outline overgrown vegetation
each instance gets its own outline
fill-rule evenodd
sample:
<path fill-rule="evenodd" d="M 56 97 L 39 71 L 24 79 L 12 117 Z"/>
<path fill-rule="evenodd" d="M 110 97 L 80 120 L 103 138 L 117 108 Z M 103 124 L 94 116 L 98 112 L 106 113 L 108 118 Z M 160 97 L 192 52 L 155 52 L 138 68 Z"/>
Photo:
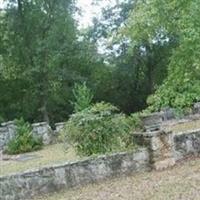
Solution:
<path fill-rule="evenodd" d="M 142 120 L 141 119 L 142 113 L 136 113 L 132 114 L 128 117 L 127 118 L 128 124 L 129 122 L 129 126 L 131 130 L 131 131 L 142 130 L 143 128 Z"/>
<path fill-rule="evenodd" d="M 115 105 L 127 115 L 147 109 L 149 112 L 158 111 L 164 108 L 173 107 L 181 114 L 182 110 L 190 106 L 195 102 L 200 101 L 200 44 L 200 26 L 199 19 L 200 5 L 199 0 L 146 0 L 140 1 L 122 0 L 102 9 L 102 16 L 94 18 L 92 26 L 80 30 L 74 17 L 77 13 L 76 1 L 68 0 L 37 0 L 20 0 L 16 1 L 10 0 L 4 0 L 8 4 L 0 10 L 0 103 L 0 121 L 12 120 L 21 116 L 28 121 L 46 121 L 52 123 L 68 119 L 73 112 L 86 112 L 90 103 L 105 101 Z M 136 115 L 132 115 L 132 123 L 137 126 L 139 122 Z M 94 0 L 96 4 L 103 2 Z M 80 85 L 75 83 L 85 83 Z M 71 101 L 76 102 L 71 105 Z M 85 81 L 91 92 L 86 86 Z"/>
<path fill-rule="evenodd" d="M 4 0 L 9 3 L 0 11 L 0 61 L 1 65 L 0 80 L 0 110 L 2 121 L 11 120 L 22 117 L 26 120 L 31 122 L 36 121 L 46 121 L 51 123 L 60 121 L 64 121 L 72 114 L 74 105 L 69 102 L 73 100 L 73 88 L 76 83 L 80 83 L 87 82 L 87 86 L 93 91 L 93 102 L 98 102 L 105 101 L 117 106 L 121 110 L 127 114 L 139 111 L 147 107 L 146 98 L 155 91 L 156 87 L 161 84 L 166 75 L 169 52 L 174 43 L 171 39 L 169 42 L 150 45 L 145 41 L 132 49 L 132 42 L 129 35 L 118 40 L 117 34 L 119 29 L 125 24 L 129 16 L 129 12 L 135 8 L 134 3 L 132 0 L 120 1 L 114 5 L 109 6 L 102 10 L 102 17 L 94 19 L 94 25 L 85 29 L 78 29 L 73 16 L 77 14 L 76 3 L 70 0 L 45 0 L 34 1 L 20 0 L 15 2 L 12 0 Z M 99 54 L 98 49 L 105 49 L 104 54 Z M 98 44 L 103 40 L 107 42 Z M 145 48 L 145 53 L 141 50 Z"/>
<path fill-rule="evenodd" d="M 74 112 L 79 112 L 87 108 L 91 105 L 93 97 L 93 95 L 90 89 L 86 86 L 86 82 L 82 83 L 84 84 L 79 84 L 75 83 L 75 85 L 73 89 L 73 94 L 75 99 L 73 103 L 72 101 L 72 105 L 74 106 Z"/>
<path fill-rule="evenodd" d="M 38 150 L 42 148 L 42 139 L 35 136 L 33 136 L 31 126 L 27 121 L 26 123 L 22 117 L 21 119 L 17 120 L 15 120 L 16 129 L 16 133 L 15 137 L 11 140 L 9 142 L 7 145 L 5 152 L 9 154 L 16 154 L 28 152 Z"/>
<path fill-rule="evenodd" d="M 78 153 L 85 155 L 102 154 L 107 152 L 118 151 L 127 148 L 131 144 L 129 136 L 130 127 L 125 115 L 119 112 L 119 110 L 114 106 L 108 103 L 101 102 L 87 108 L 80 112 L 78 112 L 72 115 L 67 123 L 63 132 L 64 136 L 66 136 L 67 141 L 74 145 Z"/>
<path fill-rule="evenodd" d="M 168 74 L 163 84 L 159 87 L 154 95 L 149 98 L 148 102 L 152 111 L 159 110 L 162 108 L 167 106 L 181 109 L 190 106 L 195 102 L 200 100 L 200 86 L 199 88 L 200 80 L 200 62 L 198 53 L 200 49 L 199 41 L 200 37 L 199 20 L 200 2 L 197 0 L 148 0 L 143 1 L 137 1 L 134 9 L 132 12 L 128 21 L 128 28 L 124 30 L 131 38 L 135 47 L 142 45 L 142 41 L 147 41 L 148 45 L 152 46 L 160 43 L 166 46 L 171 41 L 175 41 L 175 46 L 170 46 L 173 48 L 167 48 L 171 52 L 168 56 L 169 61 L 167 65 L 168 69 Z"/>

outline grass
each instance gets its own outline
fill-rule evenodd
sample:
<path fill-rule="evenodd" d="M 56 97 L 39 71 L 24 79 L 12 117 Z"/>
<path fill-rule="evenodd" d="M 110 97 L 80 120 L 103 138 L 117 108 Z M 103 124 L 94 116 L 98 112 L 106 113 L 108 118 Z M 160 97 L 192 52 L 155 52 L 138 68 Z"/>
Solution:
<path fill-rule="evenodd" d="M 27 171 L 28 170 L 32 170 L 40 168 L 47 166 L 51 166 L 54 164 L 61 164 L 68 161 L 72 161 L 81 160 L 87 157 L 83 156 L 78 156 L 74 149 L 73 148 L 69 148 L 66 150 L 63 145 L 64 144 L 56 144 L 52 145 L 46 146 L 41 150 L 24 154 L 14 155 L 14 159 L 10 160 L 0 160 L 0 176 L 8 175 L 10 174 Z M 26 160 L 21 160 L 17 159 L 21 156 L 26 157 L 31 157 L 30 159 Z M 91 158 L 94 157 L 99 156 L 97 155 L 92 155 Z M 110 154 L 115 153 L 113 152 L 111 153 L 107 153 Z"/>
<path fill-rule="evenodd" d="M 172 125 L 169 127 L 166 128 L 169 130 L 171 130 L 175 133 L 186 131 L 194 129 L 200 129 L 200 120 L 194 120 L 194 121 L 182 123 L 177 124 L 173 125 Z"/>
<path fill-rule="evenodd" d="M 55 193 L 48 196 L 38 197 L 34 200 L 100 200 L 132 200 L 134 199 L 141 200 L 189 200 L 200 199 L 200 159 L 196 159 L 178 165 L 171 169 L 160 172 L 155 171 L 133 175 L 134 176 L 113 179 L 97 184 L 93 184 L 80 188 L 72 189 L 68 191 L 63 191 L 59 193 Z"/>
<path fill-rule="evenodd" d="M 12 160 L 6 161 L 1 161 L 0 164 L 0 176 L 5 175 L 12 173 L 21 172 L 32 169 L 47 166 L 54 164 L 58 164 L 62 162 L 76 160 L 80 158 L 76 154 L 73 148 L 70 149 L 66 152 L 62 144 L 56 144 L 54 145 L 45 146 L 42 150 L 25 154 L 23 155 L 30 155 L 34 157 L 36 157 L 35 158 L 25 161 L 16 161 Z M 194 120 L 194 121 L 182 123 L 177 124 L 166 127 L 169 130 L 171 130 L 176 133 L 193 129 L 199 129 L 200 127 L 200 120 Z"/>
<path fill-rule="evenodd" d="M 48 165 L 56 164 L 67 161 L 74 160 L 79 158 L 76 154 L 74 150 L 72 148 L 67 150 L 67 153 L 65 150 L 63 144 L 56 144 L 54 145 L 50 145 L 45 147 L 41 150 L 29 153 L 23 154 L 29 156 L 29 155 L 33 156 L 33 159 L 32 159 L 25 161 L 7 160 L 9 161 L 0 161 L 0 176 L 10 174 L 10 173 L 21 172 L 31 169 L 38 168 L 45 166 L 50 166 Z"/>

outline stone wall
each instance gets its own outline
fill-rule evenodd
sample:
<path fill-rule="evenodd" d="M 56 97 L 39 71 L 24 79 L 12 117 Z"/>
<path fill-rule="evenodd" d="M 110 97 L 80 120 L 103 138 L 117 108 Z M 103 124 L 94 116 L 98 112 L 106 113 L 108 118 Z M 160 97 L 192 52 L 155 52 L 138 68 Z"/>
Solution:
<path fill-rule="evenodd" d="M 190 156 L 199 156 L 200 154 L 200 129 L 177 133 L 179 134 L 169 131 L 168 132 L 161 130 L 151 132 L 137 133 L 133 134 L 133 139 L 136 144 L 140 146 L 148 147 L 150 165 L 151 169 L 160 170 L 170 167 L 174 165 L 175 165 L 176 161 L 186 158 Z"/>
<path fill-rule="evenodd" d="M 57 142 L 57 139 L 60 132 L 64 127 L 64 124 L 66 123 L 59 123 L 55 124 L 56 129 L 54 130 L 50 127 L 48 123 L 44 122 L 39 122 L 41 123 L 36 123 L 32 124 L 33 131 L 32 132 L 34 136 L 37 136 L 42 138 L 44 145 L 52 144 L 53 143 Z M 8 121 L 10 122 L 3 123 L 1 124 L 0 131 L 0 150 L 3 150 L 10 140 L 15 137 L 16 133 L 16 126 L 14 125 L 14 121 Z"/>
<path fill-rule="evenodd" d="M 2 123 L 0 129 L 0 150 L 3 149 L 10 140 L 15 137 L 16 131 L 16 126 L 15 126 L 13 121 L 9 121 L 11 122 Z"/>
<path fill-rule="evenodd" d="M 65 125 L 65 123 L 63 122 L 59 122 L 61 123 L 56 123 L 55 126 L 55 131 L 57 134 L 63 130 Z"/>
<path fill-rule="evenodd" d="M 33 128 L 32 132 L 34 136 L 42 138 L 43 144 L 46 145 L 53 143 L 54 143 L 55 139 L 55 135 L 53 130 L 51 128 L 47 122 L 42 122 L 40 123 L 36 123 L 32 124 L 32 128 Z"/>
<path fill-rule="evenodd" d="M 149 155 L 150 161 L 150 165 L 151 169 L 160 170 L 162 170 L 171 166 L 175 165 L 174 150 L 174 145 L 173 136 L 172 132 L 167 132 L 160 130 L 157 131 L 140 133 L 135 133 L 134 136 L 134 142 L 135 142 L 140 146 L 144 146 L 148 148 Z"/>
<path fill-rule="evenodd" d="M 191 120 L 189 119 L 193 120 L 193 118 L 199 118 L 200 120 L 200 102 L 194 104 L 190 111 L 189 111 L 182 116 L 177 116 L 175 109 L 171 108 L 166 108 L 159 112 L 152 113 L 146 116 L 143 116 L 141 119 L 145 130 L 148 131 L 154 131 L 159 129 L 162 123 L 167 121 L 174 120 L 179 120 L 184 119 Z"/>
<path fill-rule="evenodd" d="M 174 156 L 176 160 L 184 159 L 185 158 L 192 155 L 196 156 L 200 154 L 200 129 L 196 130 L 192 130 L 184 132 L 182 132 L 178 134 L 174 135 Z"/>
<path fill-rule="evenodd" d="M 96 158 L 89 158 L 85 160 L 75 162 L 71 162 L 40 169 L 12 175 L 0 177 L 0 200 L 27 200 L 36 195 L 40 194 L 44 194 L 57 191 L 63 188 L 67 189 L 72 187 L 95 182 L 104 179 L 116 176 L 127 175 L 136 172 L 154 170 L 161 170 L 173 166 L 178 160 L 186 158 L 191 155 L 200 156 L 200 129 L 179 133 L 167 132 L 162 130 L 152 131 L 134 134 L 134 142 L 138 143 L 139 149 L 134 152 L 120 153 L 104 156 L 100 156 Z"/>
<path fill-rule="evenodd" d="M 136 152 L 122 153 L 118 153 L 111 155 L 97 157 L 75 162 L 65 163 L 61 165 L 57 165 L 27 172 L 0 177 L 0 200 L 28 200 L 35 195 L 44 194 L 57 191 L 63 188 L 69 188 L 89 183 L 93 183 L 100 180 L 116 176 L 130 174 L 135 172 L 153 170 L 151 169 L 160 170 L 173 166 L 178 161 L 192 155 L 199 156 L 200 154 L 200 129 L 187 131 L 188 132 L 175 133 L 168 131 L 161 130 L 163 121 L 173 118 L 172 117 L 164 118 L 164 113 L 153 113 L 153 114 L 144 118 L 144 124 L 146 127 L 146 132 L 136 133 L 133 134 L 133 141 L 140 147 Z M 33 124 L 33 134 L 42 137 L 45 144 L 52 143 L 57 138 L 58 134 L 64 127 L 64 123 L 57 123 L 55 132 L 51 128 L 47 123 L 41 123 Z M 16 128 L 12 122 L 4 123 L 0 129 L 0 150 L 10 139 L 14 137 Z M 200 110 L 197 105 L 196 107 L 195 114 L 199 114 Z"/>
<path fill-rule="evenodd" d="M 36 195 L 49 193 L 50 192 L 54 192 L 63 188 L 70 188 L 76 186 L 84 185 L 88 183 L 93 183 L 100 180 L 121 175 L 126 175 L 141 171 L 149 171 L 149 156 L 148 152 L 146 148 L 140 148 L 136 152 L 122 153 L 118 153 L 111 155 L 104 156 L 100 156 L 96 158 L 91 158 L 84 160 L 75 162 L 67 163 L 60 165 L 49 167 L 33 171 L 8 176 L 0 177 L 0 200 L 28 200 Z"/>

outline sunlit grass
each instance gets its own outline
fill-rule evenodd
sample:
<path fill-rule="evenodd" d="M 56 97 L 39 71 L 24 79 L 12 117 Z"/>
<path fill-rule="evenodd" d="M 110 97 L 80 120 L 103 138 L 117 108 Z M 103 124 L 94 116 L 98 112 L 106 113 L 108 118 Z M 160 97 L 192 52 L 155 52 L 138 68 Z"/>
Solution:
<path fill-rule="evenodd" d="M 185 131 L 197 129 L 200 129 L 200 120 L 194 120 L 194 121 L 182 123 L 177 124 L 169 126 L 169 127 L 166 128 L 169 130 L 171 130 L 175 133 L 183 132 Z"/>
<path fill-rule="evenodd" d="M 63 144 L 55 144 L 53 145 L 45 146 L 42 150 L 25 154 L 26 155 L 30 155 L 34 158 L 26 161 L 17 161 L 13 160 L 5 161 L 0 161 L 0 176 L 10 174 L 10 173 L 21 172 L 32 169 L 39 168 L 46 166 L 50 166 L 50 165 L 75 160 L 79 158 L 76 154 L 74 150 L 75 149 L 69 148 L 67 151 L 64 147 Z"/>

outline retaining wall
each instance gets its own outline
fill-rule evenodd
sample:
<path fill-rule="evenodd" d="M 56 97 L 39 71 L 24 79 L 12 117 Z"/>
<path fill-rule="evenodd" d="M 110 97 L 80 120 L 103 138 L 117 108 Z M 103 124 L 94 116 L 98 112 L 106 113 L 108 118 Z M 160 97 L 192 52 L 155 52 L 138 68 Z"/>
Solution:
<path fill-rule="evenodd" d="M 148 148 L 149 155 L 150 161 L 150 165 L 152 169 L 161 170 L 169 167 L 175 165 L 176 161 L 186 158 L 190 156 L 196 156 L 200 155 L 200 129 L 195 129 L 197 130 L 192 130 L 178 133 L 174 133 L 171 131 L 158 130 L 158 131 L 139 133 L 135 133 L 133 136 L 133 140 L 140 146 L 144 146 Z"/>
<path fill-rule="evenodd" d="M 198 156 L 200 153 L 200 129 L 196 129 L 198 130 L 193 130 L 177 133 L 179 134 L 174 134 L 173 139 L 174 137 L 174 158 L 177 160 L 183 159 L 189 156 Z"/>
<path fill-rule="evenodd" d="M 118 176 L 144 171 L 148 171 L 153 169 L 160 170 L 173 166 L 179 160 L 192 155 L 200 155 L 200 129 L 175 134 L 171 132 L 166 132 L 161 130 L 157 131 L 134 134 L 134 140 L 139 146 L 143 146 L 134 152 L 124 153 L 118 153 L 110 155 L 100 156 L 96 158 L 90 158 L 85 160 L 74 162 L 70 162 L 40 169 L 12 175 L 0 177 L 0 200 L 28 200 L 32 197 L 41 194 L 45 194 L 57 191 L 63 188 L 67 189 L 72 187 L 95 182 L 108 178 Z"/>
<path fill-rule="evenodd" d="M 40 123 L 36 123 L 32 124 L 32 129 L 33 127 L 32 133 L 34 136 L 41 137 L 44 145 L 46 145 L 51 144 L 56 142 L 59 134 L 60 132 L 63 128 L 65 123 L 56 123 L 55 125 L 56 129 L 54 130 L 51 128 L 47 122 L 38 122 Z M 10 140 L 14 138 L 16 134 L 16 127 L 13 120 L 8 122 L 2 123 L 0 129 L 0 150 L 3 150 L 6 146 Z"/>
<path fill-rule="evenodd" d="M 146 116 L 142 116 L 141 118 L 143 126 L 146 131 L 153 131 L 158 130 L 161 126 L 161 124 L 165 123 L 165 122 L 173 120 L 178 121 L 182 119 L 190 121 L 196 119 L 200 119 L 200 102 L 198 102 L 193 105 L 193 106 L 188 112 L 181 116 L 177 116 L 175 109 L 171 108 L 166 108 L 159 112 L 152 113 Z"/>
<path fill-rule="evenodd" d="M 30 200 L 34 195 L 44 194 L 57 191 L 63 188 L 69 188 L 89 183 L 93 183 L 104 179 L 116 176 L 125 175 L 141 171 L 146 171 L 154 169 L 157 170 L 161 170 L 173 166 L 178 161 L 193 155 L 197 156 L 200 155 L 200 129 L 177 133 L 161 130 L 159 125 L 163 120 L 163 115 L 159 113 L 155 113 L 145 119 L 147 127 L 152 127 L 145 132 L 137 133 L 133 134 L 134 142 L 138 144 L 141 148 L 135 152 L 129 153 L 117 153 L 112 155 L 86 159 L 81 161 L 65 163 L 61 165 L 57 165 L 27 172 L 0 177 L 0 200 Z M 52 132 L 49 126 L 45 123 L 41 123 L 37 124 L 33 124 L 33 133 L 42 136 L 46 144 L 52 142 L 51 138 L 54 138 L 60 131 L 63 127 L 65 123 L 58 123 L 56 130 Z M 1 147 L 1 141 L 7 141 L 14 136 L 15 128 L 11 122 L 4 124 L 0 131 L 0 149 Z M 7 136 L 7 140 L 2 140 L 2 134 L 8 132 Z M 200 111 L 198 105 L 195 112 Z"/>
<path fill-rule="evenodd" d="M 147 149 L 143 148 L 136 152 L 128 153 L 118 153 L 111 155 L 105 156 L 101 156 L 96 158 L 92 158 L 81 161 L 73 162 L 55 166 L 45 168 L 33 171 L 8 176 L 0 177 L 0 200 L 28 200 L 36 195 L 49 193 L 54 192 L 63 188 L 69 188 L 89 183 L 93 183 L 103 179 L 126 174 L 129 174 L 140 171 L 145 171 L 149 170 L 149 155 Z"/>

